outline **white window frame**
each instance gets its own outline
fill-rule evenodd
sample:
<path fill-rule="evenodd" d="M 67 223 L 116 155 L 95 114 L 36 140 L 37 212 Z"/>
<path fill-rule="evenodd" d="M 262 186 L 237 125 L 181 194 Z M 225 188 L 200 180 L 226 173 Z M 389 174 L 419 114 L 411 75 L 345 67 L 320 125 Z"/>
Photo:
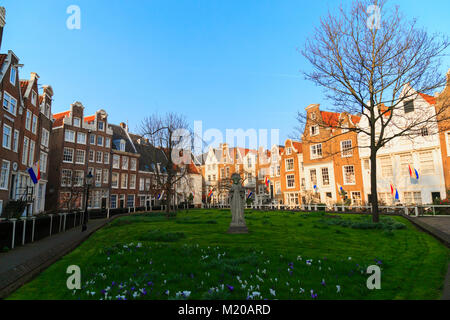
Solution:
<path fill-rule="evenodd" d="M 73 120 L 73 126 L 80 128 L 81 126 L 81 119 L 78 117 L 74 117 Z"/>
<path fill-rule="evenodd" d="M 75 164 L 85 164 L 86 162 L 86 150 L 80 149 L 76 149 L 75 154 Z M 83 160 L 82 162 L 77 159 L 78 157 L 78 153 L 82 153 L 83 155 Z"/>
<path fill-rule="evenodd" d="M 68 142 L 75 143 L 75 135 L 76 135 L 75 131 L 67 129 L 65 129 L 64 137 L 64 141 Z"/>
<path fill-rule="evenodd" d="M 330 184 L 330 177 L 329 168 L 327 167 L 322 167 L 321 169 L 322 181 L 322 185 L 325 186 L 329 186 Z M 329 183 L 325 183 L 325 176 L 328 178 L 326 179 L 328 182 Z"/>
<path fill-rule="evenodd" d="M 36 115 L 34 114 L 33 113 L 32 119 L 31 130 L 33 134 L 36 134 L 37 133 L 38 119 Z"/>
<path fill-rule="evenodd" d="M 15 129 L 13 134 L 12 147 L 12 151 L 16 152 L 16 153 L 18 152 L 18 148 L 20 136 L 19 130 Z"/>
<path fill-rule="evenodd" d="M 104 137 L 100 135 L 97 135 L 96 142 L 98 146 L 103 146 L 104 144 Z M 100 140 L 101 142 L 98 141 Z"/>
<path fill-rule="evenodd" d="M 355 166 L 353 165 L 344 165 L 343 167 L 342 165 L 343 180 L 343 184 L 346 185 L 355 185 L 356 183 L 356 177 Z M 346 170 L 346 168 L 348 168 L 351 167 L 353 168 L 353 182 L 351 182 L 347 181 Z"/>
<path fill-rule="evenodd" d="M 95 157 L 96 161 L 96 163 L 103 163 L 103 152 L 99 151 L 96 151 Z M 99 157 L 100 154 L 100 159 Z"/>
<path fill-rule="evenodd" d="M 27 109 L 26 112 L 25 125 L 25 129 L 29 131 L 31 130 L 32 113 L 31 111 Z"/>
<path fill-rule="evenodd" d="M 434 175 L 436 172 L 436 167 L 434 161 L 434 155 L 432 151 L 427 151 L 423 152 L 420 152 L 419 154 L 420 170 L 420 174 L 423 175 Z M 431 162 L 432 168 L 432 170 L 425 167 L 427 162 L 428 163 Z M 423 155 L 427 154 L 431 155 L 431 159 L 425 159 L 424 160 Z"/>
<path fill-rule="evenodd" d="M 65 147 L 63 149 L 63 162 L 66 163 L 73 163 L 74 159 L 74 157 L 75 153 L 73 148 Z M 65 160 L 66 150 L 71 151 L 71 153 L 72 161 Z"/>
<path fill-rule="evenodd" d="M 30 140 L 30 144 L 29 155 L 28 163 L 30 167 L 34 165 L 34 157 L 36 144 L 34 140 Z"/>
<path fill-rule="evenodd" d="M 317 136 L 319 133 L 319 126 L 317 125 L 311 125 L 310 128 L 310 136 Z M 317 132 L 313 133 L 313 128 L 316 128 L 317 130 Z"/>
<path fill-rule="evenodd" d="M 11 65 L 10 71 L 10 75 L 9 79 L 10 83 L 14 86 L 16 85 L 17 75 L 17 68 L 16 68 L 12 66 Z"/>
<path fill-rule="evenodd" d="M 286 187 L 287 189 L 291 189 L 295 188 L 295 175 L 293 174 L 290 174 L 286 175 Z M 292 177 L 292 186 L 289 186 L 290 179 L 288 178 Z"/>
<path fill-rule="evenodd" d="M 5 110 L 15 116 L 16 116 L 17 110 L 17 99 L 16 99 L 10 94 L 6 91 L 4 91 L 3 94 L 2 105 Z M 7 102 L 6 107 L 5 105 L 5 101 Z"/>
<path fill-rule="evenodd" d="M 323 154 L 322 143 L 318 143 L 310 146 L 310 158 L 313 159 L 319 159 L 323 157 Z M 320 156 L 318 153 L 319 147 L 320 145 Z"/>
<path fill-rule="evenodd" d="M 340 142 L 341 150 L 341 157 L 352 157 L 353 155 L 353 151 L 352 140 L 350 139 L 346 140 L 344 140 Z M 348 144 L 348 143 L 351 145 L 344 147 L 344 144 Z"/>
<path fill-rule="evenodd" d="M 22 157 L 22 164 L 25 165 L 26 165 L 28 158 L 29 144 L 30 146 L 30 139 L 28 137 L 24 136 L 23 144 Z"/>
<path fill-rule="evenodd" d="M 80 144 L 86 145 L 87 139 L 87 134 L 83 132 L 77 132 L 77 143 Z M 84 137 L 84 139 L 79 138 L 81 137 Z"/>
<path fill-rule="evenodd" d="M 0 190 L 8 190 L 9 186 L 10 167 L 10 161 L 6 160 L 2 160 L 0 170 Z M 3 164 L 7 164 L 6 171 L 4 174 L 4 169 Z M 4 179 L 3 181 L 1 180 Z"/>
<path fill-rule="evenodd" d="M 13 128 L 5 123 L 3 123 L 2 142 L 2 147 L 5 149 L 11 150 L 12 142 L 14 135 L 14 133 Z M 9 130 L 9 135 L 7 141 L 5 141 L 5 128 L 8 128 Z M 7 142 L 6 144 L 4 143 Z"/>
<path fill-rule="evenodd" d="M 49 143 L 49 136 L 50 134 L 48 130 L 44 128 L 42 128 L 42 134 L 41 145 L 45 146 L 43 147 L 48 147 Z"/>
<path fill-rule="evenodd" d="M 113 189 L 117 189 L 119 188 L 120 178 L 120 174 L 116 172 L 112 172 L 111 186 Z M 116 177 L 116 179 L 114 182 L 114 178 Z"/>
<path fill-rule="evenodd" d="M 285 159 L 286 172 L 287 171 L 294 171 L 294 166 L 295 166 L 294 162 L 294 158 L 287 158 L 289 159 Z"/>
<path fill-rule="evenodd" d="M 109 182 L 109 170 L 107 169 L 103 169 L 103 183 L 106 184 Z"/>
<path fill-rule="evenodd" d="M 42 151 L 40 153 L 40 169 L 41 173 L 46 173 L 47 166 L 48 160 L 48 154 Z"/>

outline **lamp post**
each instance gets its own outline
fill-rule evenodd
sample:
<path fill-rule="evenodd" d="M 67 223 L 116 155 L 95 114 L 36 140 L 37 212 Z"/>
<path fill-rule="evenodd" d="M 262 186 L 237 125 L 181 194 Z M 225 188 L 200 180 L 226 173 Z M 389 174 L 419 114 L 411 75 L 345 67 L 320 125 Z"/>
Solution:
<path fill-rule="evenodd" d="M 86 176 L 86 184 L 85 182 L 86 188 L 85 203 L 84 220 L 83 218 L 82 232 L 86 231 L 87 230 L 88 216 L 88 207 L 89 193 L 89 189 L 92 184 L 93 180 L 93 176 L 91 172 L 89 172 Z"/>

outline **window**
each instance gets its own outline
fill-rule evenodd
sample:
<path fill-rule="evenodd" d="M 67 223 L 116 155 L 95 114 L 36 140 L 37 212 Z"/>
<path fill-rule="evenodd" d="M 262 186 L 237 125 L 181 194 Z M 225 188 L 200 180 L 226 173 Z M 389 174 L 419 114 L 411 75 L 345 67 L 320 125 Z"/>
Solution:
<path fill-rule="evenodd" d="M 280 176 L 281 172 L 281 167 L 282 166 L 278 165 L 276 167 L 276 176 Z"/>
<path fill-rule="evenodd" d="M 103 183 L 106 183 L 104 184 L 108 183 L 109 179 L 109 171 L 108 169 L 104 169 L 103 172 Z"/>
<path fill-rule="evenodd" d="M 32 115 L 31 111 L 27 110 L 26 111 L 26 117 L 25 126 L 26 130 L 30 131 L 31 127 L 31 121 Z"/>
<path fill-rule="evenodd" d="M 407 153 L 408 154 L 402 154 L 398 157 L 400 157 L 400 172 L 402 176 L 409 176 L 409 167 L 412 163 L 413 162 L 412 157 L 412 155 Z"/>
<path fill-rule="evenodd" d="M 145 181 L 145 190 L 149 191 L 151 186 L 151 181 L 148 177 Z"/>
<path fill-rule="evenodd" d="M 119 150 L 121 151 L 125 151 L 125 141 L 123 140 L 120 141 Z"/>
<path fill-rule="evenodd" d="M 317 119 L 316 118 L 316 114 L 315 113 L 311 113 L 310 118 L 313 120 Z"/>
<path fill-rule="evenodd" d="M 143 191 L 145 187 L 145 180 L 144 178 L 140 178 L 139 181 L 139 191 Z"/>
<path fill-rule="evenodd" d="M 361 199 L 361 192 L 357 191 L 352 191 L 351 194 L 351 203 L 354 205 L 360 205 L 362 204 Z"/>
<path fill-rule="evenodd" d="M 9 179 L 10 163 L 9 161 L 3 160 L 2 159 L 2 163 L 0 175 L 0 189 L 4 190 L 8 190 Z"/>
<path fill-rule="evenodd" d="M 42 132 L 41 145 L 45 146 L 43 147 L 48 147 L 49 143 L 49 131 L 47 129 L 43 128 L 42 127 Z"/>
<path fill-rule="evenodd" d="M 104 131 L 104 122 L 100 121 L 98 123 L 98 130 L 103 131 Z"/>
<path fill-rule="evenodd" d="M 5 124 L 3 126 L 3 144 L 2 142 L 3 148 L 11 150 L 12 134 L 12 128 L 9 126 Z"/>
<path fill-rule="evenodd" d="M 111 139 L 109 138 L 105 138 L 105 146 L 106 148 L 110 148 L 111 144 Z"/>
<path fill-rule="evenodd" d="M 89 150 L 89 162 L 94 162 L 95 160 L 95 152 L 93 150 Z"/>
<path fill-rule="evenodd" d="M 104 155 L 104 162 L 105 164 L 109 164 L 110 160 L 110 154 L 105 152 Z"/>
<path fill-rule="evenodd" d="M 118 169 L 120 168 L 120 156 L 118 155 L 113 155 L 113 168 Z"/>
<path fill-rule="evenodd" d="M 122 170 L 128 170 L 128 162 L 129 158 L 125 156 L 122 156 Z"/>
<path fill-rule="evenodd" d="M 311 169 L 310 172 L 310 179 L 312 186 L 317 185 L 317 178 L 316 169 Z"/>
<path fill-rule="evenodd" d="M 74 149 L 65 147 L 63 151 L 63 162 L 65 162 L 72 163 L 73 161 Z"/>
<path fill-rule="evenodd" d="M 12 144 L 12 150 L 17 153 L 18 152 L 19 136 L 19 132 L 18 130 L 14 130 L 14 132 Z"/>
<path fill-rule="evenodd" d="M 112 188 L 118 188 L 118 186 L 119 174 L 113 172 L 112 175 L 111 180 L 111 184 Z"/>
<path fill-rule="evenodd" d="M 327 169 L 326 167 L 321 169 L 322 175 L 322 182 L 324 186 L 329 185 L 330 183 L 329 178 L 329 174 L 328 167 Z"/>
<path fill-rule="evenodd" d="M 96 169 L 95 174 L 95 184 L 96 186 L 100 186 L 102 182 L 102 169 Z"/>
<path fill-rule="evenodd" d="M 110 206 L 113 209 L 117 208 L 117 195 L 111 195 Z"/>
<path fill-rule="evenodd" d="M 77 127 L 80 127 L 81 123 L 81 122 L 80 118 L 74 117 L 73 120 L 73 125 Z"/>
<path fill-rule="evenodd" d="M 90 134 L 90 143 L 91 145 L 95 145 L 95 141 L 96 137 L 95 134 Z"/>
<path fill-rule="evenodd" d="M 341 141 L 341 156 L 344 157 L 349 157 L 353 155 L 352 142 L 351 140 L 344 140 L 346 141 Z"/>
<path fill-rule="evenodd" d="M 30 140 L 32 141 L 30 141 L 30 145 L 29 158 L 28 163 L 30 167 L 33 166 L 34 162 L 35 145 L 35 141 Z"/>
<path fill-rule="evenodd" d="M 62 169 L 62 173 L 61 186 L 71 186 L 72 182 L 72 171 L 68 169 Z"/>
<path fill-rule="evenodd" d="M 404 112 L 407 113 L 414 112 L 414 102 L 413 100 L 409 100 L 404 103 Z"/>
<path fill-rule="evenodd" d="M 68 142 L 75 142 L 75 132 L 71 130 L 65 130 L 65 141 Z"/>
<path fill-rule="evenodd" d="M 103 146 L 103 136 L 97 136 L 97 145 L 99 146 Z"/>
<path fill-rule="evenodd" d="M 96 162 L 98 163 L 102 163 L 103 161 L 103 152 L 99 151 L 97 151 L 96 154 Z"/>
<path fill-rule="evenodd" d="M 45 108 L 44 113 L 47 118 L 50 118 L 50 106 L 47 102 L 45 105 Z"/>
<path fill-rule="evenodd" d="M 17 105 L 17 100 L 10 95 L 5 91 L 3 95 L 3 108 L 10 113 L 14 115 L 16 115 Z"/>
<path fill-rule="evenodd" d="M 77 143 L 82 144 L 86 144 L 86 134 L 87 133 L 79 132 L 77 134 Z"/>
<path fill-rule="evenodd" d="M 134 195 L 128 195 L 127 198 L 127 207 L 131 208 L 134 207 Z"/>
<path fill-rule="evenodd" d="M 128 174 L 124 173 L 122 173 L 121 178 L 121 188 L 123 189 L 127 189 L 128 185 Z"/>
<path fill-rule="evenodd" d="M 131 170 L 135 171 L 137 166 L 137 162 L 136 158 L 131 158 L 130 161 L 130 170 Z"/>
<path fill-rule="evenodd" d="M 347 166 L 343 166 L 343 170 L 344 182 L 345 185 L 354 184 L 356 183 L 355 178 L 355 174 L 354 167 L 353 165 L 349 165 Z"/>
<path fill-rule="evenodd" d="M 290 174 L 292 175 L 286 175 L 286 180 L 287 188 L 294 188 L 295 184 L 295 175 Z"/>
<path fill-rule="evenodd" d="M 292 148 L 290 147 L 289 146 L 286 150 L 286 155 L 291 155 L 292 153 Z"/>
<path fill-rule="evenodd" d="M 275 190 L 276 194 L 281 194 L 281 184 L 280 182 L 276 182 L 275 185 Z"/>
<path fill-rule="evenodd" d="M 421 193 L 420 191 L 418 192 L 404 192 L 403 197 L 404 195 L 404 201 L 402 201 L 406 204 L 422 204 L 422 200 Z"/>
<path fill-rule="evenodd" d="M 318 135 L 319 133 L 319 126 L 317 125 L 314 125 L 310 126 L 310 135 L 313 136 Z"/>
<path fill-rule="evenodd" d="M 44 152 L 41 152 L 40 155 L 40 170 L 42 173 L 46 173 L 48 158 L 48 154 Z"/>
<path fill-rule="evenodd" d="M 426 127 L 424 127 L 420 129 L 420 135 L 423 136 L 427 136 L 429 135 L 428 128 Z"/>
<path fill-rule="evenodd" d="M 385 158 L 380 158 L 381 172 L 382 176 L 387 177 L 392 177 L 393 175 L 393 169 L 391 159 L 390 157 L 383 157 Z"/>
<path fill-rule="evenodd" d="M 37 116 L 33 114 L 33 116 L 31 130 L 33 134 L 36 134 L 37 130 Z"/>
<path fill-rule="evenodd" d="M 83 150 L 77 149 L 76 152 L 75 159 L 75 163 L 78 164 L 85 164 L 85 150 Z"/>
<path fill-rule="evenodd" d="M 385 204 L 388 205 L 392 204 L 392 203 L 394 199 L 391 193 L 389 192 L 385 193 L 378 193 L 378 200 L 381 204 Z"/>
<path fill-rule="evenodd" d="M 136 187 L 136 176 L 135 174 L 131 174 L 130 177 L 130 189 L 135 189 Z"/>
<path fill-rule="evenodd" d="M 313 159 L 321 158 L 322 156 L 322 144 L 315 144 L 317 145 L 313 145 L 309 148 L 311 148 L 311 153 L 310 158 Z"/>
<path fill-rule="evenodd" d="M 423 152 L 419 153 L 420 167 L 420 173 L 423 175 L 431 175 L 435 173 L 434 164 L 433 154 L 431 150 L 427 152 Z"/>
<path fill-rule="evenodd" d="M 287 199 L 289 205 L 299 205 L 299 197 L 298 193 L 289 193 Z"/>
<path fill-rule="evenodd" d="M 28 137 L 24 137 L 23 145 L 22 156 L 22 164 L 26 165 L 28 159 L 28 155 L 29 141 L 30 141 Z"/>
<path fill-rule="evenodd" d="M 16 82 L 17 74 L 17 69 L 15 67 L 11 67 L 10 72 L 10 83 L 15 86 Z"/>
<path fill-rule="evenodd" d="M 83 186 L 84 178 L 84 171 L 79 170 L 75 170 L 77 171 L 74 171 L 74 186 L 81 187 L 79 186 Z"/>
<path fill-rule="evenodd" d="M 286 171 L 293 171 L 294 169 L 294 159 L 290 158 L 292 159 L 286 159 L 285 161 L 286 167 Z"/>
<path fill-rule="evenodd" d="M 365 170 L 370 170 L 370 160 L 368 159 L 364 159 L 363 164 Z"/>
<path fill-rule="evenodd" d="M 247 157 L 247 166 L 248 168 L 252 168 L 252 161 L 251 157 Z"/>

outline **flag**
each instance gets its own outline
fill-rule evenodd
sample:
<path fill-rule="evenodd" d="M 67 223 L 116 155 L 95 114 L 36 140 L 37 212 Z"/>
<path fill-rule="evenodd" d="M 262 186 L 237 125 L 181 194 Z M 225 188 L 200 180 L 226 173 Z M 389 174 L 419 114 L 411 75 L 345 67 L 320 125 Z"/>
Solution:
<path fill-rule="evenodd" d="M 268 187 L 270 182 L 270 181 L 266 175 L 265 182 L 266 187 Z"/>
<path fill-rule="evenodd" d="M 315 191 L 316 193 L 317 191 L 317 185 L 314 185 L 313 187 Z"/>
<path fill-rule="evenodd" d="M 419 175 L 417 170 L 415 169 L 414 168 L 415 174 L 416 177 L 414 177 L 418 180 L 419 179 Z"/>
<path fill-rule="evenodd" d="M 30 177 L 34 184 L 37 184 L 40 179 L 40 161 L 38 161 L 31 167 L 27 169 L 28 173 L 29 173 Z"/>
<path fill-rule="evenodd" d="M 408 165 L 410 176 L 411 177 L 413 177 L 413 173 L 410 165 Z"/>
<path fill-rule="evenodd" d="M 397 188 L 395 191 L 395 199 L 398 200 L 399 200 L 399 194 Z"/>
<path fill-rule="evenodd" d="M 213 194 L 213 190 L 211 189 L 208 195 L 208 197 L 211 197 Z"/>
<path fill-rule="evenodd" d="M 339 184 L 337 184 L 339 192 L 341 193 L 344 192 L 344 191 L 343 187 Z"/>
<path fill-rule="evenodd" d="M 392 184 L 390 184 L 391 192 L 392 195 L 394 195 L 394 188 Z"/>
<path fill-rule="evenodd" d="M 248 200 L 252 195 L 254 193 L 250 190 L 248 190 L 247 197 Z"/>
<path fill-rule="evenodd" d="M 158 200 L 159 200 L 163 197 L 164 193 L 164 191 L 161 192 L 163 193 L 159 193 L 157 199 Z"/>
<path fill-rule="evenodd" d="M 410 177 L 414 179 L 418 179 L 417 180 L 419 179 L 419 175 L 417 170 L 414 168 L 411 168 L 410 164 L 409 166 L 409 169 Z M 413 170 L 413 169 L 414 169 L 414 173 Z"/>

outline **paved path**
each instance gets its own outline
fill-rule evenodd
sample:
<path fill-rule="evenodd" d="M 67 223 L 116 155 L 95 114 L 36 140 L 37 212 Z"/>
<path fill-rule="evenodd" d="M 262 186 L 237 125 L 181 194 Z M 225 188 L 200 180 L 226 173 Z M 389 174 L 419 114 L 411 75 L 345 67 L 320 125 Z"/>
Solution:
<path fill-rule="evenodd" d="M 94 232 L 115 218 L 124 215 L 118 215 L 108 219 L 89 220 L 87 231 L 81 232 L 81 226 L 50 236 L 39 241 L 22 246 L 5 253 L 0 253 L 0 298 L 4 298 L 38 274 L 66 254 L 70 252 L 86 239 Z"/>
<path fill-rule="evenodd" d="M 448 247 L 450 247 L 450 216 L 441 216 L 437 217 L 433 216 L 409 217 L 404 216 L 409 220 L 417 226 L 428 233 L 432 235 L 438 239 L 442 242 Z M 450 300 L 450 265 L 449 263 L 447 273 L 445 279 L 443 294 L 441 299 L 446 300 Z"/>

